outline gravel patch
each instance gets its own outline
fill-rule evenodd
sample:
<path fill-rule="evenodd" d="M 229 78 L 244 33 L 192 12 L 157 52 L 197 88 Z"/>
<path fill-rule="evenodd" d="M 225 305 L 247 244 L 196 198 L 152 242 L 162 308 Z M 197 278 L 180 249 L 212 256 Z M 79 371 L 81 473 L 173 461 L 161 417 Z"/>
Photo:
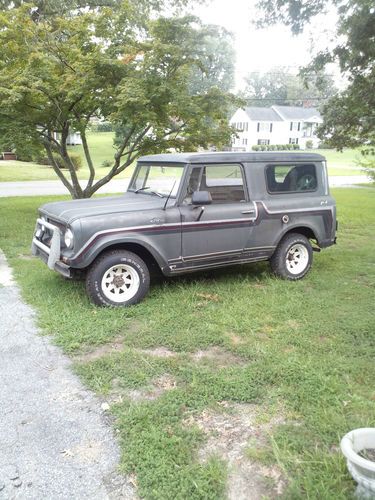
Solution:
<path fill-rule="evenodd" d="M 34 311 L 21 300 L 18 288 L 14 285 L 9 268 L 2 252 L 0 258 L 0 316 L 0 369 L 1 389 L 0 448 L 0 499 L 11 499 L 118 499 L 132 499 L 136 497 L 133 481 L 117 473 L 120 451 L 112 430 L 106 421 L 105 413 L 93 393 L 85 389 L 79 380 L 71 371 L 71 361 L 45 336 L 40 336 L 35 324 Z"/>

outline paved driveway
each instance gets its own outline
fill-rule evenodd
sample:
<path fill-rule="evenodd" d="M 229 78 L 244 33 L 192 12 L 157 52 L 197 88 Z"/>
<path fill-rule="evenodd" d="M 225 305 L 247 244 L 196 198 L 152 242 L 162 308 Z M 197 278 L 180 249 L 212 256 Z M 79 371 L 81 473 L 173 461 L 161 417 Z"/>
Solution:
<path fill-rule="evenodd" d="M 0 182 L 0 197 L 21 196 L 36 196 L 70 194 L 60 180 L 53 180 L 51 181 L 31 181 L 9 182 Z M 114 179 L 98 190 L 98 193 L 120 193 L 126 191 L 130 179 Z M 81 181 L 83 187 L 85 185 L 85 181 Z"/>
<path fill-rule="evenodd" d="M 0 182 L 0 197 L 21 196 L 32 196 L 53 195 L 68 194 L 67 190 L 59 180 L 54 181 L 34 181 L 12 182 Z M 329 181 L 331 187 L 340 187 L 369 182 L 368 178 L 363 175 L 356 175 L 352 176 L 331 176 Z M 129 181 L 129 179 L 114 179 L 97 191 L 100 193 L 121 193 L 126 191 Z"/>
<path fill-rule="evenodd" d="M 102 411 L 100 403 L 92 393 L 84 388 L 77 377 L 73 375 L 68 358 L 44 336 L 40 336 L 35 324 L 33 310 L 22 302 L 17 286 L 13 283 L 11 273 L 0 250 L 0 377 L 1 391 L 0 414 L 0 499 L 70 499 L 134 499 L 132 485 L 116 472 L 119 458 L 119 449 L 110 426 L 105 422 L 109 417 Z"/>

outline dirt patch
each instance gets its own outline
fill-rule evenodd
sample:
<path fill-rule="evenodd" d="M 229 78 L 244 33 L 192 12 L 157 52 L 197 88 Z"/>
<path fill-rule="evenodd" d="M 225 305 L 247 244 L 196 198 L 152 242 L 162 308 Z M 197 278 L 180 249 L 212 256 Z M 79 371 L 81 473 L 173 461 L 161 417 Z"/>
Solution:
<path fill-rule="evenodd" d="M 85 352 L 75 356 L 73 360 L 80 362 L 89 362 L 94 361 L 107 355 L 117 352 L 122 352 L 124 345 L 124 339 L 121 337 L 116 337 L 112 341 L 97 348 L 93 350 Z"/>
<path fill-rule="evenodd" d="M 138 352 L 151 356 L 162 358 L 176 357 L 179 354 L 175 352 L 168 349 L 164 347 L 155 347 L 157 348 L 149 349 L 137 349 L 137 353 Z"/>
<path fill-rule="evenodd" d="M 34 256 L 27 254 L 18 254 L 18 258 L 22 260 L 31 260 L 35 258 Z"/>
<path fill-rule="evenodd" d="M 156 399 L 162 395 L 165 391 L 171 390 L 177 387 L 177 383 L 174 377 L 169 374 L 164 374 L 152 380 L 151 384 L 146 388 L 126 390 L 115 389 L 110 398 L 106 398 L 106 401 L 110 404 L 121 403 L 125 397 L 134 402 L 151 401 Z"/>
<path fill-rule="evenodd" d="M 200 350 L 190 355 L 191 359 L 197 362 L 208 361 L 214 361 L 216 366 L 220 368 L 225 367 L 231 365 L 246 364 L 248 362 L 240 357 L 230 352 L 214 346 L 209 348 L 205 350 Z"/>
<path fill-rule="evenodd" d="M 228 336 L 232 345 L 236 346 L 241 345 L 246 343 L 245 339 L 237 335 L 232 332 L 228 333 Z"/>
<path fill-rule="evenodd" d="M 191 416 L 185 420 L 185 424 L 198 426 L 207 436 L 207 440 L 203 448 L 199 449 L 198 457 L 201 462 L 205 462 L 210 456 L 217 456 L 227 461 L 229 470 L 227 495 L 229 500 L 248 500 L 264 498 L 273 498 L 282 494 L 285 486 L 285 482 L 280 471 L 277 466 L 266 466 L 250 461 L 246 455 L 246 449 L 251 439 L 261 442 L 266 429 L 270 427 L 270 423 L 263 427 L 255 423 L 258 410 L 255 405 L 243 404 L 231 404 L 222 402 L 223 412 L 214 412 L 207 409 L 197 416 Z"/>
<path fill-rule="evenodd" d="M 189 358 L 193 361 L 197 362 L 214 361 L 216 366 L 220 368 L 231 365 L 246 364 L 247 361 L 236 355 L 217 346 L 214 346 L 207 349 L 197 351 L 193 353 L 189 354 Z M 170 350 L 164 347 L 158 347 L 151 349 L 137 349 L 137 352 L 150 356 L 161 358 L 170 358 L 179 356 L 179 353 Z"/>

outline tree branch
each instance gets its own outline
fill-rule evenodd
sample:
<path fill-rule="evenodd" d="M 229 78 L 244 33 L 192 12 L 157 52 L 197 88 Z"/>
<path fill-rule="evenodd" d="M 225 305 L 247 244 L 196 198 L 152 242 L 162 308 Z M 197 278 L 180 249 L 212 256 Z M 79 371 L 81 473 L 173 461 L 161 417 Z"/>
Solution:
<path fill-rule="evenodd" d="M 93 164 L 88 144 L 87 142 L 86 133 L 84 129 L 80 130 L 82 142 L 84 152 L 89 169 L 90 173 L 88 182 L 86 187 L 84 191 L 86 191 L 87 188 L 91 188 L 94 180 L 95 174 L 95 168 Z"/>
<path fill-rule="evenodd" d="M 72 197 L 74 197 L 74 189 L 62 172 L 60 168 L 57 166 L 53 156 L 51 145 L 48 139 L 44 139 L 43 142 L 49 161 L 55 172 L 64 185 L 68 190 Z"/>
<path fill-rule="evenodd" d="M 121 172 L 130 164 L 129 159 L 131 154 L 135 149 L 136 145 L 138 145 L 142 140 L 147 133 L 151 129 L 151 125 L 148 125 L 136 138 L 134 142 L 133 147 L 129 150 L 127 162 L 120 167 L 119 166 L 121 156 L 118 156 L 114 166 L 108 174 L 104 177 L 96 182 L 91 188 L 86 191 L 87 187 L 84 191 L 84 195 L 91 196 L 95 192 L 101 187 L 111 180 L 116 175 Z M 136 156 L 134 154 L 134 159 Z"/>

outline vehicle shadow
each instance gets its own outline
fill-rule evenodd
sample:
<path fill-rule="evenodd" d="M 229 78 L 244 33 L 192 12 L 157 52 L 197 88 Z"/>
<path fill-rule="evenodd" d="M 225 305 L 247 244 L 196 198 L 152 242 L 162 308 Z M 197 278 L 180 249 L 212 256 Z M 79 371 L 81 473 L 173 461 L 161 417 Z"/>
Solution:
<path fill-rule="evenodd" d="M 167 277 L 159 273 L 158 275 L 152 276 L 151 281 L 152 286 L 165 285 L 177 285 L 185 284 L 187 285 L 195 283 L 220 282 L 227 280 L 228 278 L 241 279 L 256 282 L 272 275 L 268 262 L 258 262 L 260 263 L 243 264 L 230 266 L 223 268 L 201 271 L 196 271 L 177 276 Z"/>

